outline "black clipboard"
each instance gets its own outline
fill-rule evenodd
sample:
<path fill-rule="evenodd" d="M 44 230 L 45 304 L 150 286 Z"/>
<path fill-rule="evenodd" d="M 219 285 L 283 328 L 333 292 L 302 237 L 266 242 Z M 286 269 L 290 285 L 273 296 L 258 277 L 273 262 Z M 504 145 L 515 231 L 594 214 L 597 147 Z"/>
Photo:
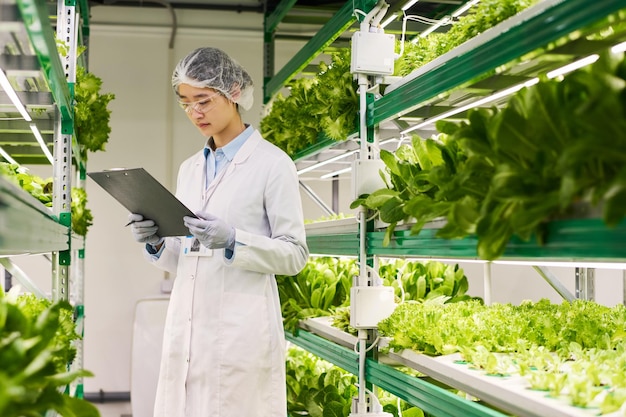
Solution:
<path fill-rule="evenodd" d="M 191 210 L 187 207 L 143 168 L 132 168 L 128 169 L 115 169 L 97 172 L 86 173 L 92 179 L 132 213 L 141 214 L 144 218 L 153 220 L 159 228 L 157 234 L 162 237 L 173 236 L 185 236 L 189 234 L 189 230 L 183 223 L 183 216 L 196 217 Z"/>

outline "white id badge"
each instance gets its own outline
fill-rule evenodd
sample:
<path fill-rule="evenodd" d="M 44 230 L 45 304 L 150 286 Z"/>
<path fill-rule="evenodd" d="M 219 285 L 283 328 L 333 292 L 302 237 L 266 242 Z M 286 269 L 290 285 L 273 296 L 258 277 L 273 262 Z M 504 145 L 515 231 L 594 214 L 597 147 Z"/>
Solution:
<path fill-rule="evenodd" d="M 203 256 L 213 256 L 213 250 L 207 248 L 198 241 L 199 240 L 192 236 L 187 236 L 183 238 L 182 247 L 182 252 L 184 256 L 198 257 Z"/>

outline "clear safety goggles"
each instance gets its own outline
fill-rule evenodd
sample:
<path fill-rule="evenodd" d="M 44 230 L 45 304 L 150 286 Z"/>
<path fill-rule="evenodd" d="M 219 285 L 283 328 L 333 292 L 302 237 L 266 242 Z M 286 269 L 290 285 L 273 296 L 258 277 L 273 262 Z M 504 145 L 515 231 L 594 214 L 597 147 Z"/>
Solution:
<path fill-rule="evenodd" d="M 194 111 L 201 113 L 206 113 L 216 106 L 220 93 L 216 93 L 210 96 L 194 102 L 182 102 L 178 101 L 179 106 L 187 113 L 190 114 Z"/>

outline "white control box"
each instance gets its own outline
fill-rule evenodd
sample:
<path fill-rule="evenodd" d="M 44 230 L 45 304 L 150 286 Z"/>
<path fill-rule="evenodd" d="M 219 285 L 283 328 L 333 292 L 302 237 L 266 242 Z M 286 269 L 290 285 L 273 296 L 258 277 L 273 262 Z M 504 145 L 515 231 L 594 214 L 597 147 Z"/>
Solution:
<path fill-rule="evenodd" d="M 382 160 L 354 160 L 352 163 L 352 194 L 355 200 L 364 194 L 370 194 L 379 189 L 386 188 L 385 182 L 381 176 L 381 172 L 385 173 L 386 166 Z"/>
<path fill-rule="evenodd" d="M 352 47 L 351 72 L 373 75 L 389 75 L 393 74 L 394 70 L 395 52 L 394 54 L 395 42 L 395 35 L 382 33 L 356 31 L 352 37 Z"/>
<path fill-rule="evenodd" d="M 357 286 L 351 288 L 351 294 L 350 298 L 351 306 L 350 325 L 356 329 L 372 329 L 377 328 L 378 323 L 392 314 L 396 306 L 394 296 L 394 288 L 387 286 Z"/>

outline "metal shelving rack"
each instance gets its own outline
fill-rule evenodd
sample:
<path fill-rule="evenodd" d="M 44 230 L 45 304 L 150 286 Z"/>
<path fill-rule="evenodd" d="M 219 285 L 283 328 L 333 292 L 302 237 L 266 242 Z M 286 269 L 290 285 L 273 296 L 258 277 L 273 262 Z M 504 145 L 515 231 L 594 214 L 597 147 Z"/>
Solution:
<path fill-rule="evenodd" d="M 604 18 L 626 8 L 626 0 L 591 3 L 585 0 L 544 0 L 449 52 L 387 87 L 383 96 L 368 103 L 366 118 L 368 129 L 391 123 L 398 129 L 429 135 L 428 121 L 452 110 L 451 119 L 464 118 L 467 103 L 524 83 L 541 74 L 626 40 L 626 33 L 617 33 L 602 40 L 587 40 L 583 29 L 597 30 Z M 460 415 L 501 416 L 499 409 L 521 416 L 581 416 L 589 414 L 573 407 L 553 403 L 500 383 L 491 381 L 451 365 L 449 358 L 435 359 L 411 351 L 401 355 L 391 354 L 366 361 L 366 381 L 384 389 L 436 416 L 456 416 Z M 511 239 L 502 260 L 535 260 L 621 262 L 626 261 L 626 221 L 609 230 L 599 218 L 554 221 L 548 224 L 548 240 L 543 245 Z M 440 224 L 426 226 L 419 235 L 410 235 L 409 231 L 398 228 L 389 246 L 383 246 L 384 229 L 376 228 L 366 233 L 366 252 L 369 256 L 432 258 L 477 259 L 476 239 L 472 237 L 452 241 L 434 237 Z M 297 334 L 287 334 L 288 340 L 354 374 L 358 374 L 357 354 L 352 351 L 357 339 L 313 318 L 302 323 Z M 359 226 L 355 219 L 328 222 L 328 227 L 307 228 L 307 243 L 312 254 L 338 256 L 359 256 Z M 319 43 L 315 47 L 305 48 L 273 79 L 267 77 L 265 102 L 290 78 L 320 52 Z M 352 149 L 356 146 L 347 142 L 338 143 L 321 138 L 319 143 L 297 155 L 296 162 L 312 157 L 317 161 Z M 455 395 L 448 396 L 439 392 L 439 383 L 443 383 L 486 401 L 490 407 Z M 435 379 L 434 383 L 407 376 L 384 360 L 416 369 Z M 271 21 L 271 31 L 293 2 L 286 0 Z M 502 104 L 503 100 L 486 101 L 488 106 Z M 347 28 L 343 23 L 333 25 L 334 30 Z M 337 37 L 324 30 L 325 39 Z M 271 33 L 266 32 L 266 43 L 271 40 Z M 342 16 L 348 17 L 344 6 Z"/>
<path fill-rule="evenodd" d="M 53 194 L 52 211 L 24 191 L 0 177 L 0 260 L 3 266 L 21 281 L 24 286 L 38 295 L 44 295 L 11 263 L 10 256 L 20 254 L 52 254 L 52 301 L 69 300 L 71 286 L 77 321 L 77 332 L 82 333 L 84 312 L 83 279 L 84 238 L 73 233 L 71 229 L 71 213 L 72 163 L 76 166 L 79 187 L 85 179 L 86 168 L 75 139 L 73 106 L 78 44 L 86 45 L 88 41 L 88 5 L 86 1 L 62 0 L 53 3 L 42 0 L 16 0 L 0 4 L 0 40 L 4 51 L 0 56 L 0 67 L 7 77 L 29 117 L 18 111 L 6 91 L 0 91 L 0 142 L 4 159 L 23 165 L 52 164 Z M 76 344 L 77 354 L 72 366 L 83 368 L 82 341 Z M 63 40 L 67 53 L 60 58 L 56 38 Z M 75 395 L 82 398 L 82 379 L 75 387 Z M 56 12 L 56 34 L 50 16 Z M 41 137 L 37 140 L 33 130 L 39 131 Z"/>

